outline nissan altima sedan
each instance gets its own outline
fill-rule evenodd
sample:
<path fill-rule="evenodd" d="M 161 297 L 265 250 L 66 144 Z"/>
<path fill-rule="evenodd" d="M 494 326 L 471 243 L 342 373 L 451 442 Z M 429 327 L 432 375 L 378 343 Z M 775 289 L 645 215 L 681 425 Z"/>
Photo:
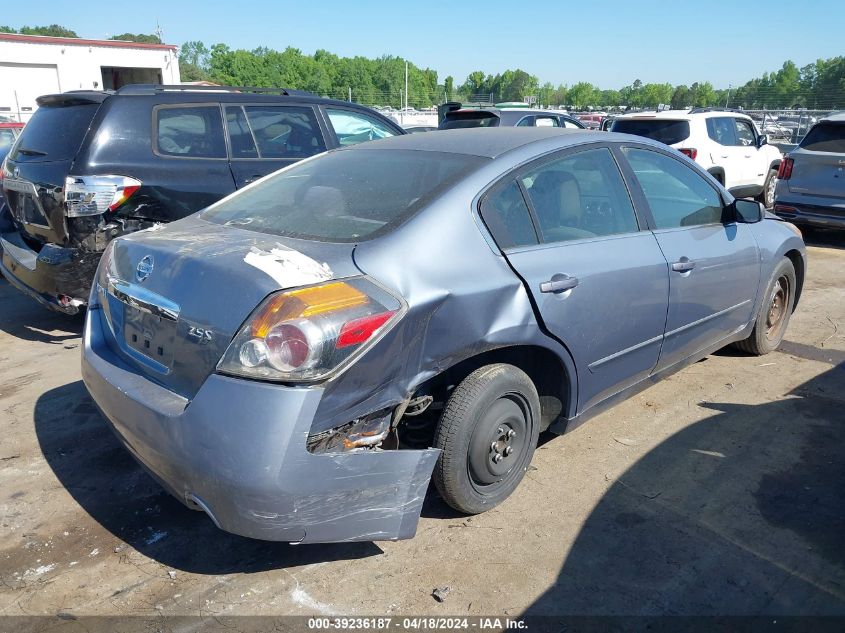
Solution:
<path fill-rule="evenodd" d="M 531 460 L 540 431 L 565 432 L 662 377 L 732 342 L 752 354 L 764 354 L 778 347 L 800 294 L 807 259 L 799 231 L 750 200 L 735 200 L 712 177 L 674 150 L 640 137 L 534 128 L 500 128 L 402 136 L 330 152 L 274 173 L 189 218 L 113 241 L 99 266 L 85 326 L 83 361 L 84 383 L 127 449 L 162 485 L 191 508 L 206 512 L 221 529 L 250 537 L 293 542 L 399 539 L 414 536 L 424 496 L 432 479 L 444 501 L 463 513 L 479 513 L 503 501 L 517 488 Z"/>

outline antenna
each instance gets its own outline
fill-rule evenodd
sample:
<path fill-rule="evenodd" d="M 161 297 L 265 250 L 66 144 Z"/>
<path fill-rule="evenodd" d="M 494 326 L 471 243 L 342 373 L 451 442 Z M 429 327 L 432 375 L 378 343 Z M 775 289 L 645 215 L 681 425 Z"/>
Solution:
<path fill-rule="evenodd" d="M 163 31 L 160 26 L 159 22 L 157 19 L 155 33 L 161 43 L 164 43 L 163 36 Z"/>

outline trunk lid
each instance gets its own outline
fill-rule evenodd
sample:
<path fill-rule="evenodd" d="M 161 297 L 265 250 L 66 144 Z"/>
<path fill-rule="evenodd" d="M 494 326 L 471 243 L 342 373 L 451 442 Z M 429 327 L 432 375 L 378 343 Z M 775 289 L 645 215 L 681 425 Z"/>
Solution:
<path fill-rule="evenodd" d="M 61 95 L 49 95 L 38 99 L 39 108 L 25 127 L 7 156 L 2 187 L 12 216 L 29 236 L 41 242 L 64 244 L 68 241 L 68 225 L 63 203 L 65 179 L 72 169 L 74 159 L 101 104 L 109 96 L 104 93 L 69 93 Z"/>
<path fill-rule="evenodd" d="M 107 281 L 101 265 L 98 292 L 110 347 L 128 363 L 152 380 L 190 399 L 215 368 L 229 344 L 247 318 L 268 295 L 276 291 L 361 274 L 353 260 L 354 243 L 334 243 L 299 240 L 210 223 L 193 217 L 152 230 L 142 231 L 116 240 L 107 267 L 112 281 Z"/>

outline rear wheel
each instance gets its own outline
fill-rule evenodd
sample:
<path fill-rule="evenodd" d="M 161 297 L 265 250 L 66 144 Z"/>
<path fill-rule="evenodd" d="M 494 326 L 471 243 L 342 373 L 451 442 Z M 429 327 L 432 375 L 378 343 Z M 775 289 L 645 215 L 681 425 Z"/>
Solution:
<path fill-rule="evenodd" d="M 774 205 L 775 192 L 777 181 L 777 170 L 770 169 L 764 184 L 764 188 L 760 198 L 760 200 L 767 209 L 772 209 Z"/>
<path fill-rule="evenodd" d="M 794 306 L 796 283 L 794 267 L 791 261 L 785 258 L 777 266 L 769 284 L 751 334 L 747 339 L 740 341 L 735 344 L 739 349 L 755 355 L 764 355 L 776 349 L 784 337 Z"/>
<path fill-rule="evenodd" d="M 533 382 L 522 370 L 508 364 L 491 364 L 474 371 L 457 386 L 448 401 L 437 427 L 434 445 L 442 451 L 434 471 L 433 480 L 440 494 L 449 505 L 463 513 L 474 514 L 488 510 L 504 500 L 516 489 L 529 465 L 538 441 L 540 418 L 539 398 Z"/>

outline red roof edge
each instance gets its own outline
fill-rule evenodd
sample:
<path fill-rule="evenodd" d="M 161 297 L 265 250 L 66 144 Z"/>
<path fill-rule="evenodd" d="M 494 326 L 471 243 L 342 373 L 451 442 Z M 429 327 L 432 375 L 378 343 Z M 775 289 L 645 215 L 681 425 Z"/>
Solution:
<path fill-rule="evenodd" d="M 77 46 L 87 46 L 142 49 L 161 50 L 174 50 L 178 49 L 175 45 L 132 42 L 117 40 L 100 40 L 46 36 L 0 33 L 0 41 L 23 42 L 42 44 L 64 45 Z"/>

